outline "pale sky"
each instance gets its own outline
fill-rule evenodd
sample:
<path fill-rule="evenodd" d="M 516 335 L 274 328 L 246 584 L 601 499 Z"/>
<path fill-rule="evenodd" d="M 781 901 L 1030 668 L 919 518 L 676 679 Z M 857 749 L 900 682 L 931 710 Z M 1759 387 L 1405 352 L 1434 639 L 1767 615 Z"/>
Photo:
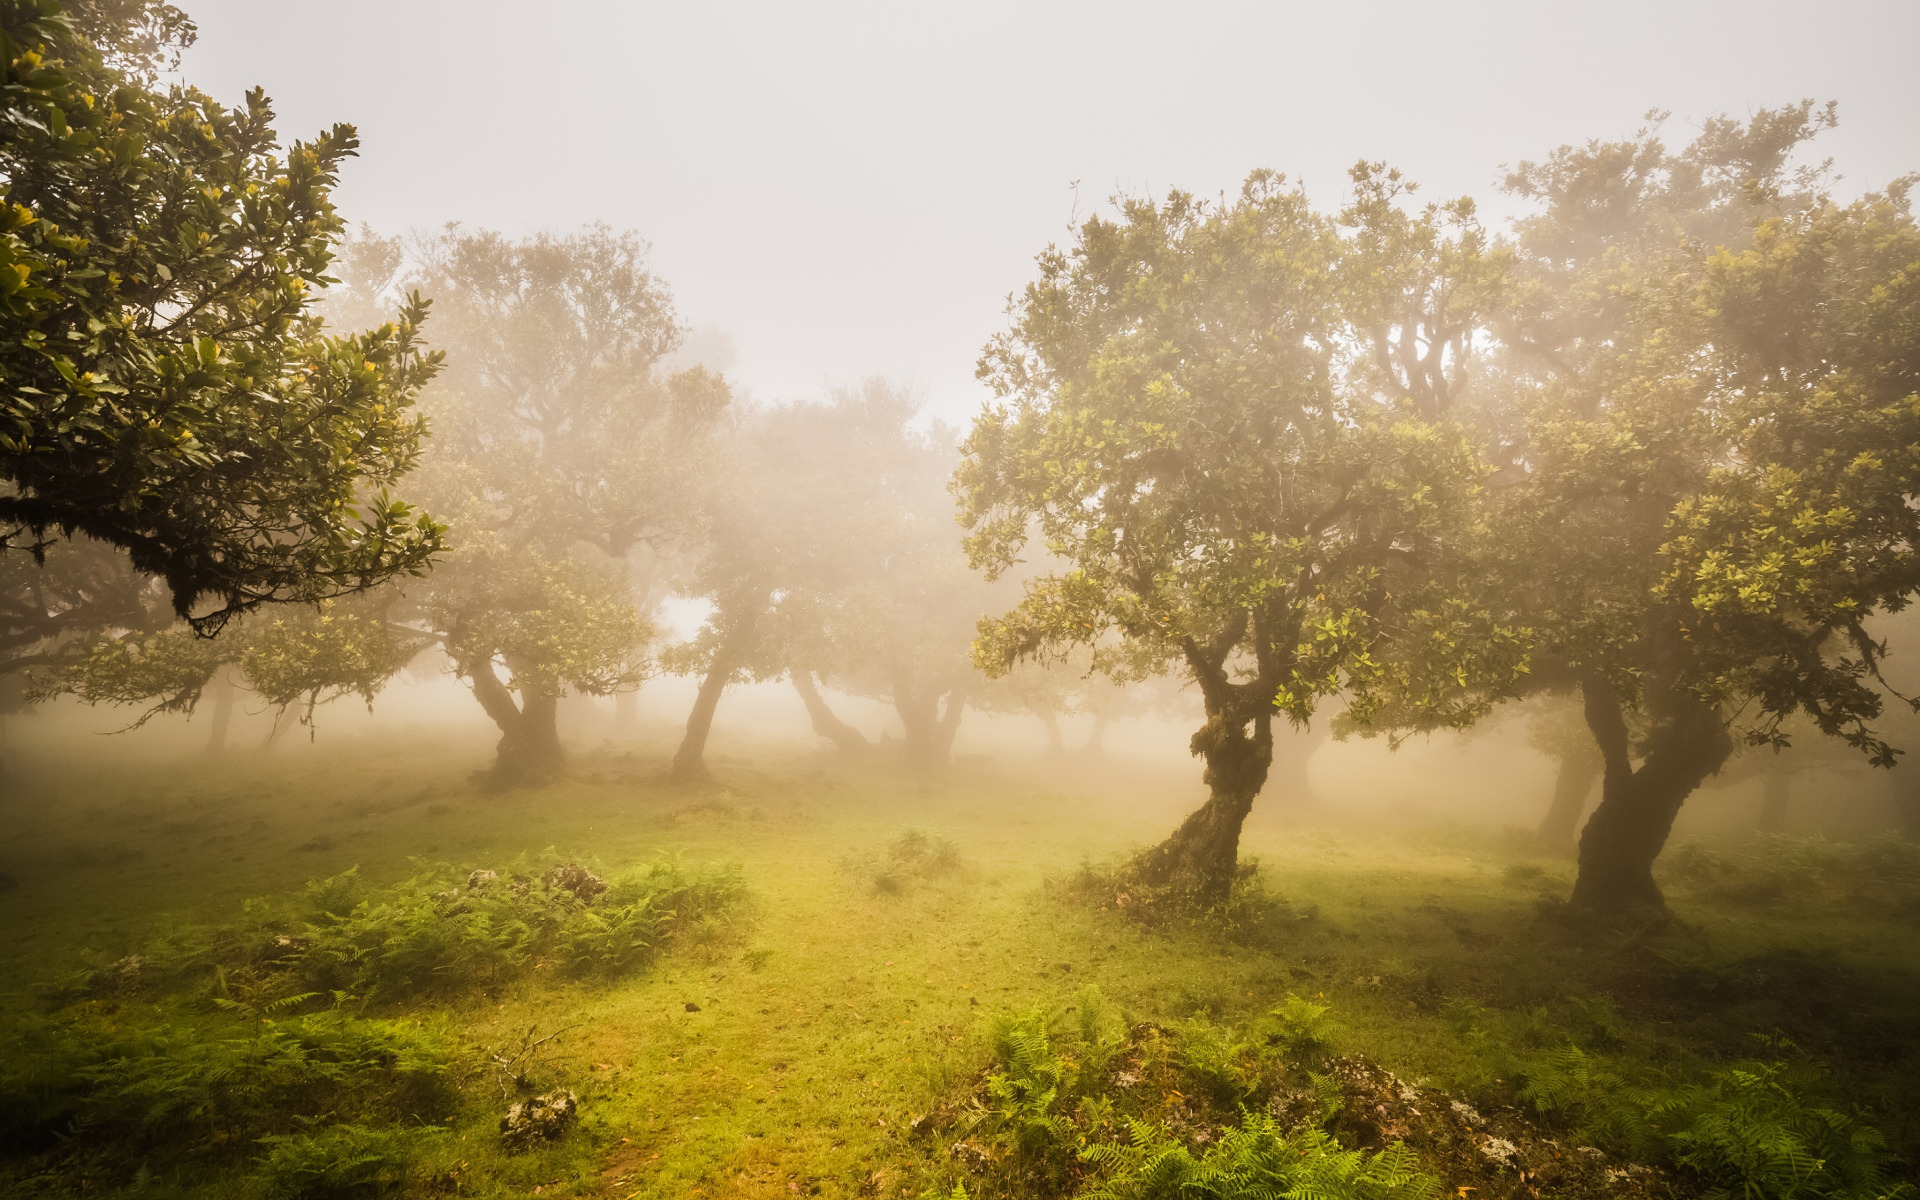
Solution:
<path fill-rule="evenodd" d="M 467 0 L 180 0 L 201 25 L 184 76 L 230 103 L 258 83 L 275 99 L 283 136 L 304 137 L 337 120 L 357 124 L 365 145 L 336 196 L 347 218 L 393 232 L 455 220 L 517 234 L 599 221 L 643 235 L 685 318 L 727 330 L 739 351 L 732 375 L 761 400 L 793 400 L 876 373 L 919 385 L 940 414 L 962 418 L 985 398 L 971 371 L 983 341 L 1004 325 L 1005 297 L 1030 279 L 1035 254 L 1114 192 L 1232 189 L 1255 166 L 1282 170 L 1334 205 L 1356 158 L 1385 158 L 1422 182 L 1427 196 L 1472 193 L 1497 214 L 1500 168 L 1570 141 L 1630 134 L 1648 108 L 1671 109 L 1668 139 L 1682 143 L 1702 117 L 1813 98 L 1838 100 L 1842 125 L 1820 143 L 1855 189 L 1920 168 L 1919 0 L 1839 2 L 1140 4 L 682 3 Z"/>

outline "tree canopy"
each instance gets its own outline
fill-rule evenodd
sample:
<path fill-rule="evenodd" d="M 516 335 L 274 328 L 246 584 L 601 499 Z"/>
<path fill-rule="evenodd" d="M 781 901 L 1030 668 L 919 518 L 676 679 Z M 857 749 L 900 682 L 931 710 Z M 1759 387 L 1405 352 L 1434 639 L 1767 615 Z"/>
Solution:
<path fill-rule="evenodd" d="M 340 167 L 357 149 L 355 131 L 343 124 L 280 152 L 269 101 L 257 90 L 232 109 L 189 87 L 154 85 L 150 70 L 191 27 L 166 5 L 102 2 L 67 17 L 50 4 L 7 3 L 0 43 L 7 73 L 0 92 L 0 550 L 43 555 L 52 537 L 82 535 L 124 550 L 136 568 L 164 579 L 175 611 L 208 631 L 263 601 L 318 600 L 422 569 L 440 547 L 441 525 L 385 491 L 414 465 L 423 428 L 413 399 L 439 367 L 417 338 L 426 303 L 406 300 L 396 319 L 362 333 L 329 334 L 312 314 L 342 226 L 329 197 Z"/>
<path fill-rule="evenodd" d="M 1486 396 L 1511 440 L 1495 450 L 1510 470 L 1481 569 L 1487 591 L 1530 629 L 1535 681 L 1577 683 L 1606 768 L 1603 800 L 1583 835 L 1578 904 L 1606 911 L 1662 907 L 1650 870 L 1684 797 L 1723 765 L 1738 739 L 1784 745 L 1791 718 L 1851 743 L 1885 766 L 1896 752 L 1873 728 L 1886 698 L 1872 616 L 1904 608 L 1917 584 L 1915 495 L 1920 488 L 1920 249 L 1904 181 L 1846 204 L 1833 198 L 1823 167 L 1797 167 L 1794 152 L 1831 122 L 1831 112 L 1807 104 L 1709 124 L 1689 146 L 1674 152 L 1650 129 L 1629 142 L 1569 147 L 1514 172 L 1508 186 L 1538 207 L 1516 227 L 1517 304 L 1501 329 L 1502 372 Z"/>
<path fill-rule="evenodd" d="M 500 783 L 544 782 L 561 769 L 556 704 L 569 689 L 596 695 L 633 688 L 645 672 L 652 627 L 631 584 L 629 560 L 694 532 L 693 484 L 710 465 L 708 445 L 731 400 L 724 380 L 700 367 L 669 374 L 662 361 L 682 334 L 668 290 L 647 268 L 641 240 L 597 226 L 569 235 L 539 235 L 519 241 L 453 228 L 407 245 L 395 239 L 362 238 L 351 249 L 357 289 L 342 302 L 362 304 L 406 290 L 430 291 L 439 307 L 437 335 L 451 365 L 424 400 L 436 423 L 435 443 L 421 471 L 421 485 L 455 521 L 445 563 L 427 579 L 407 587 L 401 616 L 424 642 L 438 644 L 503 734 L 495 774 Z"/>
<path fill-rule="evenodd" d="M 1498 627 L 1459 638 L 1451 628 L 1478 615 L 1429 601 L 1443 542 L 1468 520 L 1480 476 L 1472 444 L 1446 419 L 1498 282 L 1498 263 L 1466 202 L 1406 213 L 1399 176 L 1361 164 L 1355 203 L 1336 218 L 1316 211 L 1302 192 L 1270 173 L 1255 173 L 1235 199 L 1212 202 L 1175 192 L 1164 201 L 1124 200 L 1117 219 L 1092 218 L 1078 228 L 1073 246 L 1041 255 L 1040 276 L 1015 303 L 1013 328 L 989 346 L 979 372 L 1001 401 L 975 423 L 956 482 L 972 560 L 992 576 L 1013 568 L 1033 538 L 1069 568 L 1037 577 L 1016 611 L 982 623 L 976 658 L 989 672 L 1115 634 L 1192 674 L 1208 715 L 1192 746 L 1205 760 L 1212 797 L 1172 838 L 1137 861 L 1142 880 L 1217 900 L 1232 880 L 1240 826 L 1272 762 L 1272 718 L 1309 722 L 1322 698 L 1343 690 L 1365 697 L 1377 669 L 1369 648 L 1387 625 L 1416 631 L 1493 669 L 1512 670 L 1519 646 Z"/>

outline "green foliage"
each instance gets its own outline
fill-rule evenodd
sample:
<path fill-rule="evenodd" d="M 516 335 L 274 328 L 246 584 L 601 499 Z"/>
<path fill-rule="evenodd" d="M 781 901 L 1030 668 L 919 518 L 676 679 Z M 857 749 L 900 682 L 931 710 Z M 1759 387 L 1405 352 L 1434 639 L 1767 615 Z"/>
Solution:
<path fill-rule="evenodd" d="M 439 547 L 441 525 L 384 492 L 413 466 L 424 426 L 412 403 L 439 366 L 417 341 L 427 303 L 406 299 L 397 321 L 344 337 L 326 334 L 311 311 L 343 226 L 329 198 L 341 165 L 357 151 L 356 134 L 343 125 L 279 152 L 270 104 L 258 89 L 232 109 L 189 87 L 161 88 L 149 78 L 158 58 L 190 36 L 190 24 L 164 4 L 84 4 L 80 32 L 46 2 L 7 4 L 0 36 L 0 178 L 0 377 L 6 384 L 0 415 L 0 549 L 33 550 L 51 536 L 81 533 L 127 551 L 136 569 L 164 578 L 176 612 L 208 630 L 264 600 L 315 600 L 423 569 Z"/>
<path fill-rule="evenodd" d="M 1398 1142 L 1376 1153 L 1347 1148 L 1318 1125 L 1338 1115 L 1344 1101 L 1339 1083 L 1307 1073 L 1300 1075 L 1319 1099 L 1302 1126 L 1284 1131 L 1270 1112 L 1253 1104 L 1271 1085 L 1272 1051 L 1224 1026 L 1196 1018 L 1171 1031 L 1142 1025 L 1126 1038 L 1109 1034 L 1107 1004 L 1094 988 L 1080 994 L 1078 1036 L 1041 1007 L 1003 1017 L 994 1032 L 995 1066 L 987 1074 L 975 1103 L 973 1129 L 992 1135 L 1004 1156 L 995 1169 L 1016 1195 L 1061 1191 L 1104 1200 L 1193 1197 L 1296 1197 L 1305 1200 L 1420 1200 L 1437 1194 L 1438 1182 L 1416 1169 L 1412 1152 Z M 1294 1044 L 1302 1048 L 1328 1044 L 1333 1027 L 1325 1007 L 1297 1002 L 1283 1009 L 1282 1027 L 1295 1030 Z"/>
<path fill-rule="evenodd" d="M 123 1148 L 166 1142 L 204 1148 L 230 1145 L 290 1128 L 297 1118 L 351 1109 L 367 1120 L 442 1112 L 451 1097 L 452 1050 L 444 1026 L 354 1017 L 336 1009 L 295 1017 L 235 1010 L 229 1020 L 206 1021 L 160 1015 L 123 1026 L 87 1018 L 29 1021 L 7 1034 L 0 1086 L 0 1111 L 8 1115 L 15 1145 L 30 1146 L 54 1135 Z"/>
<path fill-rule="evenodd" d="M 1086 1194 L 1089 1200 L 1427 1200 L 1440 1194 L 1440 1180 L 1418 1170 L 1410 1149 L 1397 1142 L 1375 1153 L 1348 1149 L 1321 1129 L 1283 1132 L 1268 1113 L 1243 1113 L 1241 1124 L 1223 1130 L 1217 1141 L 1196 1156 L 1188 1145 L 1147 1122 L 1129 1121 L 1130 1141 L 1089 1146 L 1082 1157 L 1110 1172 L 1108 1178 Z"/>
<path fill-rule="evenodd" d="M 495 657 L 509 665 L 508 687 L 518 692 L 556 698 L 570 687 L 599 696 L 638 685 L 648 669 L 643 650 L 654 631 L 634 606 L 625 568 L 589 551 L 554 553 L 538 547 L 516 548 L 479 531 L 456 546 L 457 556 L 436 579 L 425 613 L 430 627 L 447 631 L 443 644 L 463 674 L 492 673 Z"/>
<path fill-rule="evenodd" d="M 371 708 L 374 697 L 387 680 L 404 668 L 421 650 L 421 639 L 396 631 L 380 605 L 332 602 L 251 621 L 237 663 L 249 686 L 268 703 L 283 709 L 303 699 L 307 707 L 303 718 L 310 722 L 314 706 L 339 696 L 356 694 Z"/>
<path fill-rule="evenodd" d="M 1674 1162 L 1710 1182 L 1714 1200 L 1739 1196 L 1751 1200 L 1871 1200 L 1914 1195 L 1913 1187 L 1889 1180 L 1884 1140 L 1878 1130 L 1859 1121 L 1855 1116 L 1818 1103 L 1807 1095 L 1809 1081 L 1784 1062 L 1738 1064 L 1716 1072 L 1708 1081 L 1656 1099 L 1646 1107 L 1649 1123 L 1664 1136 Z"/>
<path fill-rule="evenodd" d="M 1216 1103 L 1231 1106 L 1247 1100 L 1260 1085 L 1264 1061 L 1255 1043 L 1242 1037 L 1232 1028 L 1220 1026 L 1201 1018 L 1193 1018 L 1183 1024 L 1175 1055 L 1179 1068 L 1193 1081 L 1208 1092 Z"/>
<path fill-rule="evenodd" d="M 277 1200 L 325 1200 L 393 1189 L 407 1182 L 422 1151 L 445 1131 L 433 1128 L 373 1128 L 350 1124 L 322 1126 L 313 1132 L 269 1135 L 260 1140 L 269 1149 L 261 1161 L 261 1175 L 267 1196 Z"/>
<path fill-rule="evenodd" d="M 67 692 L 90 704 L 150 704 L 134 726 L 165 713 L 192 713 L 219 670 L 237 670 L 254 693 L 280 710 L 301 703 L 300 721 L 311 725 L 316 705 L 354 693 L 370 707 L 376 694 L 421 651 L 425 640 L 394 625 L 387 617 L 393 597 L 388 589 L 369 594 L 247 616 L 231 623 L 217 640 L 201 637 L 184 623 L 153 630 L 135 628 L 77 646 L 72 655 L 35 679 L 32 692 L 36 699 Z"/>
<path fill-rule="evenodd" d="M 739 878 L 728 873 L 690 874 L 676 860 L 665 858 L 619 875 L 602 895 L 590 899 L 553 882 L 552 871 L 540 881 L 513 872 L 476 887 L 472 875 L 443 872 L 420 876 L 361 899 L 345 914 L 323 914 L 296 927 L 293 952 L 272 964 L 286 986 L 348 991 L 374 1002 L 425 993 L 457 991 L 510 978 L 548 962 L 563 973 L 610 975 L 646 965 L 673 930 L 726 911 L 743 896 Z"/>
<path fill-rule="evenodd" d="M 1542 1046 L 1552 1035 L 1542 1020 L 1504 1021 L 1490 1029 L 1464 1010 L 1455 1010 L 1455 1020 L 1507 1087 L 1507 1094 L 1543 1118 L 1563 1122 L 1584 1139 L 1636 1161 L 1665 1165 L 1695 1176 L 1716 1200 L 1826 1200 L 1872 1200 L 1909 1195 L 1913 1189 L 1892 1179 L 1884 1137 L 1863 1115 L 1831 1101 L 1829 1084 L 1814 1066 L 1792 1057 L 1792 1045 L 1767 1039 L 1786 1056 L 1720 1066 L 1689 1078 L 1676 1072 L 1658 1074 L 1570 1042 Z"/>
<path fill-rule="evenodd" d="M 135 722 L 140 725 L 153 716 L 171 712 L 191 712 L 209 682 L 235 648 L 230 640 L 202 638 L 184 624 L 155 631 L 140 631 L 99 639 L 51 672 L 33 681 L 29 694 L 38 699 L 67 692 L 90 704 L 130 704 L 157 701 Z"/>
<path fill-rule="evenodd" d="M 365 890 L 354 871 L 309 883 L 303 903 L 291 908 L 254 902 L 241 926 L 215 930 L 191 927 L 154 939 L 142 949 L 143 969 L 167 978 L 212 973 L 217 994 L 250 1003 L 307 993 L 351 995 L 359 1004 L 380 1005 L 427 995 L 448 995 L 513 979 L 543 967 L 565 976 L 608 978 L 644 967 L 672 937 L 735 908 L 744 897 L 744 885 L 733 871 L 691 872 L 669 856 L 601 881 L 587 873 L 588 885 L 569 887 L 568 865 L 554 864 L 539 878 L 523 873 L 437 869 L 386 888 Z"/>
<path fill-rule="evenodd" d="M 900 894 L 914 883 L 952 876 L 962 869 L 963 863 L 957 847 L 951 839 L 917 829 L 907 829 L 882 851 L 844 855 L 841 865 L 844 871 L 869 882 L 874 891 L 885 894 Z"/>
<path fill-rule="evenodd" d="M 1005 1019 L 995 1033 L 994 1051 L 1001 1068 L 988 1074 L 982 1115 L 984 1126 L 998 1135 L 1019 1155 L 1035 1160 L 1078 1133 L 1067 1113 L 1082 1078 L 1076 1062 L 1055 1051 L 1049 1030 L 1050 1014 L 1038 1007 Z"/>
<path fill-rule="evenodd" d="M 1385 396 L 1348 384 L 1335 330 L 1368 338 L 1371 305 L 1343 289 L 1343 268 L 1406 268 L 1442 242 L 1472 260 L 1483 244 L 1467 212 L 1426 213 L 1414 238 L 1387 201 L 1343 215 L 1357 232 L 1352 242 L 1278 176 L 1255 173 L 1232 203 L 1213 204 L 1185 194 L 1122 203 L 1121 220 L 1089 219 L 1070 251 L 1043 254 L 1040 279 L 1020 299 L 1014 330 L 989 346 L 980 371 L 1007 404 L 979 418 L 956 480 L 974 563 L 994 574 L 1011 567 L 1027 545 L 1032 522 L 1068 570 L 1036 580 L 1018 611 L 983 625 L 977 658 L 990 672 L 1114 632 L 1171 656 L 1202 654 L 1194 669 L 1210 675 L 1235 647 L 1257 648 L 1261 672 L 1255 709 L 1309 718 L 1316 700 L 1361 665 L 1377 613 L 1366 597 L 1389 562 L 1362 549 L 1387 529 L 1416 542 L 1431 536 L 1474 472 L 1458 438 L 1429 423 L 1446 408 L 1446 384 L 1429 376 L 1460 365 L 1446 350 L 1418 369 L 1420 402 L 1381 379 Z M 1264 480 L 1287 477 L 1280 504 Z M 1432 318 L 1415 298 L 1408 321 Z M 1464 289 L 1441 303 L 1472 307 Z M 1374 198 L 1377 180 L 1367 173 L 1358 182 Z"/>
<path fill-rule="evenodd" d="M 1330 1006 L 1312 1003 L 1290 993 L 1281 1006 L 1271 1011 L 1268 1017 L 1274 1028 L 1268 1039 L 1295 1061 L 1305 1064 L 1317 1063 L 1336 1050 L 1345 1031 L 1343 1026 L 1332 1017 Z"/>
<path fill-rule="evenodd" d="M 1831 841 L 1825 838 L 1768 835 L 1734 849 L 1716 850 L 1694 842 L 1675 848 L 1666 866 L 1668 876 L 1692 887 L 1700 896 L 1748 905 L 1785 901 L 1829 905 L 1885 913 L 1920 915 L 1920 845 L 1908 839 L 1890 836 L 1862 842 Z"/>

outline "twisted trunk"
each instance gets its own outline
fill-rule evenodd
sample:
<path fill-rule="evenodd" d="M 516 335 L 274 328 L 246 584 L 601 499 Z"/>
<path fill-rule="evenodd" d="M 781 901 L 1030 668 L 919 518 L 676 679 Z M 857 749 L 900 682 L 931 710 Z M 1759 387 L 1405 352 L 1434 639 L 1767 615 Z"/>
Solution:
<path fill-rule="evenodd" d="M 1717 713 L 1691 696 L 1669 686 L 1653 694 L 1655 723 L 1640 768 L 1632 767 L 1627 729 L 1617 696 L 1605 681 L 1592 675 L 1582 683 L 1586 717 L 1603 757 L 1602 798 L 1581 836 L 1573 906 L 1600 916 L 1663 920 L 1667 914 L 1664 898 L 1651 873 L 1685 798 L 1725 763 L 1734 745 Z"/>
<path fill-rule="evenodd" d="M 1242 828 L 1254 800 L 1264 785 L 1273 762 L 1272 716 L 1275 680 L 1284 678 L 1291 664 L 1271 648 L 1297 643 L 1299 621 L 1295 617 L 1282 636 L 1245 609 L 1231 616 L 1205 645 L 1190 637 L 1183 642 L 1184 657 L 1203 698 L 1208 720 L 1190 741 L 1191 752 L 1206 762 L 1203 776 L 1210 798 L 1184 821 L 1167 840 L 1135 857 L 1129 872 L 1142 883 L 1169 890 L 1176 905 L 1213 906 L 1229 899 L 1237 872 L 1237 850 Z M 1260 673 L 1251 681 L 1235 682 L 1225 667 L 1236 648 L 1251 630 Z"/>
<path fill-rule="evenodd" d="M 836 716 L 832 711 L 817 688 L 811 669 L 796 668 L 789 671 L 790 679 L 802 699 L 816 733 L 834 743 L 840 750 L 850 753 L 863 753 L 872 746 L 859 730 Z"/>
<path fill-rule="evenodd" d="M 558 779 L 565 767 L 557 728 L 558 696 L 527 689 L 518 697 L 499 679 L 491 663 L 482 663 L 470 672 L 475 697 L 502 733 L 491 775 L 493 786 L 504 788 L 545 785 Z"/>
<path fill-rule="evenodd" d="M 1249 719 L 1214 713 L 1190 742 L 1194 754 L 1205 759 L 1204 781 L 1209 789 L 1209 799 L 1183 822 L 1168 839 L 1138 856 L 1131 867 L 1134 875 L 1146 884 L 1170 889 L 1181 899 L 1212 905 L 1228 899 L 1237 868 L 1237 849 L 1242 826 L 1266 780 L 1273 756 L 1271 711 L 1258 712 Z"/>
<path fill-rule="evenodd" d="M 1570 847 L 1574 845 L 1593 784 L 1602 774 L 1601 763 L 1584 755 L 1568 755 L 1559 758 L 1552 800 L 1537 829 L 1540 839 L 1555 846 Z"/>
<path fill-rule="evenodd" d="M 718 704 L 726 687 L 732 683 L 742 664 L 746 649 L 751 643 L 763 606 L 754 608 L 749 615 L 735 626 L 718 647 L 697 693 L 682 741 L 677 749 L 668 772 L 669 781 L 684 783 L 710 781 L 711 775 L 704 761 L 704 751 Z"/>
<path fill-rule="evenodd" d="M 894 704 L 903 726 L 906 756 L 910 764 L 920 770 L 933 771 L 945 769 L 951 763 L 951 749 L 967 700 L 966 688 L 959 684 L 943 691 L 937 684 L 921 690 L 905 675 L 896 675 L 893 692 Z"/>

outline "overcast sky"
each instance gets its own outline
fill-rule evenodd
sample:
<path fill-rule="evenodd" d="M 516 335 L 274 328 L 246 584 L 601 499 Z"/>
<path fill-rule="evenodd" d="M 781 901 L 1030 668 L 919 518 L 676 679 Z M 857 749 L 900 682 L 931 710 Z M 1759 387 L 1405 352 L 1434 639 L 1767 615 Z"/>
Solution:
<path fill-rule="evenodd" d="M 225 101 L 261 84 L 276 102 L 283 135 L 303 137 L 336 120 L 358 125 L 364 145 L 336 197 L 347 217 L 391 232 L 455 220 L 517 233 L 602 221 L 643 234 L 686 319 L 726 330 L 738 349 L 733 375 L 762 400 L 794 399 L 877 372 L 919 385 L 938 412 L 959 418 L 984 398 L 971 373 L 981 343 L 1004 324 L 1005 296 L 1030 278 L 1032 256 L 1116 192 L 1231 189 L 1254 166 L 1278 168 L 1336 204 L 1353 160 L 1384 157 L 1424 183 L 1427 195 L 1472 193 L 1497 213 L 1500 168 L 1569 141 L 1628 135 L 1648 108 L 1670 109 L 1669 139 L 1683 142 L 1701 118 L 1812 97 L 1839 101 L 1842 126 L 1822 142 L 1855 188 L 1920 168 L 1920 0 L 1874 2 L 1314 4 L 682 3 L 455 0 L 183 0 L 202 31 L 183 73 Z"/>

